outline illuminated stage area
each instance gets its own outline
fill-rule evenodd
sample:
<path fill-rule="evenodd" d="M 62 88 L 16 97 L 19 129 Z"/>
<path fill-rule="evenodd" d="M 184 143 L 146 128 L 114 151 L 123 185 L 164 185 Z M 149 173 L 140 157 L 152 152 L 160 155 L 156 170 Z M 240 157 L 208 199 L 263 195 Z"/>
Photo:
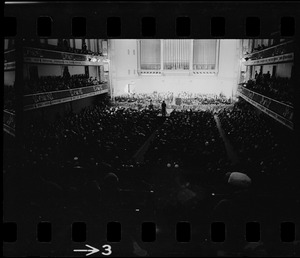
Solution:
<path fill-rule="evenodd" d="M 239 40 L 112 40 L 110 46 L 110 66 L 113 73 L 111 75 L 112 95 L 116 97 L 127 93 L 148 94 L 155 92 L 173 92 L 176 96 L 182 92 L 201 94 L 223 94 L 228 98 L 235 94 L 239 77 L 238 64 L 240 56 L 238 48 Z"/>

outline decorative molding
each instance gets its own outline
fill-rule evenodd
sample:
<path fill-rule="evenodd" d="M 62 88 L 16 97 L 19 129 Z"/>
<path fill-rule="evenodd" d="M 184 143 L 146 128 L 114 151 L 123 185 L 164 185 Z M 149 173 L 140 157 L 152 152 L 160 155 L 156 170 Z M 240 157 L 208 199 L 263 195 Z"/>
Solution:
<path fill-rule="evenodd" d="M 102 85 L 97 85 L 74 89 L 59 91 L 54 91 L 50 92 L 27 95 L 23 96 L 24 106 L 24 111 L 53 105 L 71 101 L 89 97 L 102 94 L 108 92 L 108 87 L 107 83 Z"/>
<path fill-rule="evenodd" d="M 294 53 L 287 53 L 289 54 L 285 54 L 272 57 L 264 58 L 256 60 L 251 60 L 243 62 L 244 65 L 249 66 L 258 65 L 269 64 L 273 64 L 285 62 L 292 62 L 294 59 Z"/>
<path fill-rule="evenodd" d="M 237 95 L 240 96 L 248 102 L 257 108 L 284 125 L 291 129 L 293 129 L 293 107 L 277 101 L 262 95 L 249 90 L 241 86 L 238 87 Z"/>

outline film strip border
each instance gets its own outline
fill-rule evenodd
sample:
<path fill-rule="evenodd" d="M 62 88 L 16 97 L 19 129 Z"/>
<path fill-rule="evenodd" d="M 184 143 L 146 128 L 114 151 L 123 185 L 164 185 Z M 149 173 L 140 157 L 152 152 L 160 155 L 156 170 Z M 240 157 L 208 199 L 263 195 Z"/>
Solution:
<path fill-rule="evenodd" d="M 116 38 L 197 38 L 245 38 L 250 37 L 264 38 L 273 37 L 275 32 L 277 37 L 292 37 L 297 34 L 299 19 L 297 12 L 300 3 L 294 2 L 276 2 L 266 1 L 261 3 L 255 2 L 238 3 L 230 2 L 189 2 L 185 3 L 179 2 L 125 2 L 119 1 L 98 3 L 84 2 L 63 2 L 49 3 L 37 2 L 19 3 L 7 2 L 5 6 L 5 20 L 4 33 L 5 37 L 26 37 L 30 38 L 43 37 L 50 37 L 55 38 L 59 37 Z"/>
<path fill-rule="evenodd" d="M 189 242 L 196 239 L 191 238 L 193 229 L 191 223 L 186 221 L 179 221 L 174 227 L 174 234 L 170 238 L 175 237 L 177 242 Z M 210 224 L 210 241 L 215 242 L 225 242 L 227 237 L 227 231 L 231 231 L 231 226 L 227 226 L 224 222 L 215 221 Z M 261 226 L 259 222 L 252 222 L 244 223 L 244 240 L 248 242 L 257 242 L 261 241 L 261 235 L 264 230 L 264 225 Z M 277 226 L 279 235 L 276 237 L 282 242 L 293 242 L 296 238 L 296 225 L 292 222 L 287 221 L 273 226 Z M 34 229 L 31 230 L 36 232 L 36 240 L 39 242 L 50 242 L 54 239 L 52 237 L 53 227 L 52 223 L 47 221 L 37 223 L 35 231 Z M 111 242 L 122 242 L 122 226 L 120 222 L 113 221 L 106 224 L 106 241 Z M 87 242 L 87 224 L 84 222 L 75 222 L 70 225 L 71 229 L 71 232 L 70 236 L 73 242 Z M 141 238 L 140 240 L 144 242 L 155 242 L 158 228 L 155 222 L 143 222 L 140 226 Z M 14 222 L 5 222 L 3 225 L 4 232 L 3 237 L 3 241 L 9 243 L 16 242 L 18 239 L 18 225 Z"/>

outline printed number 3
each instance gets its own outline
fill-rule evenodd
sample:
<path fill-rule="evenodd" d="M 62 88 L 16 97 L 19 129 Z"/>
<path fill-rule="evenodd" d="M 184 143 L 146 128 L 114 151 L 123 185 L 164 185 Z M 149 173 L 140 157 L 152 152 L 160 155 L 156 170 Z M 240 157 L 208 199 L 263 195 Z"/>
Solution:
<path fill-rule="evenodd" d="M 108 256 L 112 254 L 111 246 L 109 245 L 104 245 L 103 244 L 102 249 L 103 247 L 106 252 L 102 252 L 102 255 Z"/>

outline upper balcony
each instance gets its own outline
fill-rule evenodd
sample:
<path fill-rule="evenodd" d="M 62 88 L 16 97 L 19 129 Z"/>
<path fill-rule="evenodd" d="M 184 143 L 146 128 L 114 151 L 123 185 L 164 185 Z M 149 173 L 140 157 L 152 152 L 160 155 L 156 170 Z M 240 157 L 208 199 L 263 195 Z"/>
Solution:
<path fill-rule="evenodd" d="M 27 63 L 51 64 L 64 65 L 69 65 L 92 66 L 98 66 L 103 65 L 108 63 L 107 56 L 80 54 L 60 51 L 29 47 L 24 47 L 24 62 Z"/>
<path fill-rule="evenodd" d="M 45 92 L 33 94 L 24 95 L 23 99 L 24 105 L 24 109 L 25 111 L 44 107 L 72 101 L 93 96 L 102 94 L 108 92 L 109 88 L 107 82 L 99 85 L 89 86 L 84 87 L 57 91 Z"/>
<path fill-rule="evenodd" d="M 244 65 L 257 65 L 270 64 L 286 62 L 293 62 L 294 58 L 294 42 L 295 41 L 291 40 L 286 42 L 285 42 L 272 46 L 266 48 L 261 50 L 257 51 L 244 55 L 245 60 Z"/>
<path fill-rule="evenodd" d="M 70 65 L 75 66 L 73 65 L 86 66 L 99 66 L 110 63 L 106 55 L 87 54 L 67 52 L 60 50 L 55 50 L 39 47 L 23 46 L 23 52 L 24 62 L 27 63 L 66 65 Z M 15 49 L 12 49 L 4 51 L 4 71 L 15 70 Z"/>
<path fill-rule="evenodd" d="M 15 69 L 15 49 L 12 49 L 4 51 L 4 71 L 16 70 Z"/>

